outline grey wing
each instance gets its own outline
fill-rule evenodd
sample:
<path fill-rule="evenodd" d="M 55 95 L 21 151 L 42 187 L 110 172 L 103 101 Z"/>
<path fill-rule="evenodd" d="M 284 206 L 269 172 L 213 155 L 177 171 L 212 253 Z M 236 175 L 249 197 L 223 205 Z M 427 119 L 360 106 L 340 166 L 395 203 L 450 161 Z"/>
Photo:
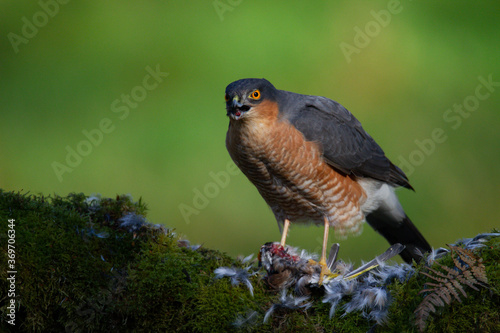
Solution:
<path fill-rule="evenodd" d="M 295 109 L 286 118 L 300 131 L 304 134 L 306 140 L 317 142 L 323 151 L 323 156 L 326 162 L 334 168 L 346 174 L 361 177 L 368 177 L 383 181 L 395 186 L 401 186 L 412 189 L 404 172 L 392 163 L 385 155 L 382 149 L 362 127 L 360 122 L 346 109 L 338 103 L 325 97 L 309 96 L 302 96 L 302 103 L 295 103 Z"/>

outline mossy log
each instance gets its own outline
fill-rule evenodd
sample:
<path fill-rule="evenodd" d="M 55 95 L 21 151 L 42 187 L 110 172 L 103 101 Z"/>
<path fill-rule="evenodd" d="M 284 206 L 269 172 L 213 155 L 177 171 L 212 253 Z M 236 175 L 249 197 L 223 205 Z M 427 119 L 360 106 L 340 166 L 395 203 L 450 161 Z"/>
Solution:
<path fill-rule="evenodd" d="M 38 332 L 222 332 L 228 331 L 263 332 L 276 331 L 291 332 L 417 332 L 415 310 L 425 296 L 420 292 L 431 279 L 422 274 L 415 274 L 405 283 L 396 282 L 389 286 L 392 301 L 387 322 L 379 326 L 355 311 L 345 315 L 340 311 L 330 318 L 330 305 L 322 302 L 321 293 L 310 295 L 311 307 L 295 310 L 277 309 L 269 320 L 264 323 L 264 316 L 267 310 L 279 300 L 280 293 L 272 290 L 265 284 L 261 273 L 249 276 L 253 289 L 253 296 L 245 285 L 233 286 L 229 279 L 216 279 L 214 271 L 221 266 L 244 268 L 243 262 L 216 250 L 190 246 L 188 242 L 180 239 L 173 230 L 149 223 L 144 219 L 146 207 L 141 201 L 133 202 L 129 196 L 118 196 L 114 199 L 90 198 L 82 194 L 71 194 L 66 197 L 34 195 L 0 191 L 0 241 L 2 252 L 0 278 L 1 331 Z M 488 241 L 477 253 L 485 267 L 489 286 L 477 290 L 467 289 L 467 297 L 437 309 L 426 320 L 425 332 L 500 332 L 500 236 Z M 442 265 L 453 267 L 453 260 L 448 255 L 438 261 Z M 423 269 L 423 264 L 416 267 L 416 271 Z"/>

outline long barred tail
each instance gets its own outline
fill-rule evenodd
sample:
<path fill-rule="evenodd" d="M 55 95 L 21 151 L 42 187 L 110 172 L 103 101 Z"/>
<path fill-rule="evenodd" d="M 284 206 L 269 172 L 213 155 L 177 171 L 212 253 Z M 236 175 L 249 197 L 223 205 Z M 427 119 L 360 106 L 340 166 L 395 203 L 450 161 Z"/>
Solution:
<path fill-rule="evenodd" d="M 391 245 L 398 243 L 405 245 L 406 249 L 399 254 L 405 262 L 410 263 L 414 260 L 419 263 L 422 254 L 432 250 L 430 245 L 412 222 L 406 215 L 401 221 L 395 221 L 393 217 L 388 215 L 381 211 L 376 211 L 366 216 L 367 222 L 379 233 L 386 238 Z"/>

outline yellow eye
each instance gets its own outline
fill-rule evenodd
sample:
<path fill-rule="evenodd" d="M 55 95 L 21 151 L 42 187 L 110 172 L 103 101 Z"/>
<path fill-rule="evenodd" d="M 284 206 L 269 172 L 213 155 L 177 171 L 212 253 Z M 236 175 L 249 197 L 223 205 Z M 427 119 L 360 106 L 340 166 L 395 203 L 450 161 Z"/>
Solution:
<path fill-rule="evenodd" d="M 261 98 L 261 94 L 259 90 L 255 90 L 251 93 L 250 98 L 252 98 L 256 100 L 260 99 Z"/>
<path fill-rule="evenodd" d="M 230 98 L 229 97 L 226 93 L 225 96 L 226 97 L 224 97 L 226 102 L 228 102 Z"/>

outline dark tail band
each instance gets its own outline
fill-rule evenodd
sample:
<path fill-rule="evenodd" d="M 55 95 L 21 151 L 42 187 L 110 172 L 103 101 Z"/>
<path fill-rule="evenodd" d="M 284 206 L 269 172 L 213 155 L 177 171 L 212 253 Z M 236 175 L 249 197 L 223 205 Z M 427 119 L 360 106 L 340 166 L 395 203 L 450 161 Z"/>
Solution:
<path fill-rule="evenodd" d="M 423 253 L 429 252 L 432 250 L 430 245 L 409 218 L 405 215 L 404 219 L 400 221 L 395 221 L 390 217 L 377 210 L 366 217 L 367 222 L 379 233 L 386 238 L 391 245 L 399 243 L 405 245 L 406 249 L 399 254 L 405 262 L 410 263 L 414 260 L 419 262 Z"/>

